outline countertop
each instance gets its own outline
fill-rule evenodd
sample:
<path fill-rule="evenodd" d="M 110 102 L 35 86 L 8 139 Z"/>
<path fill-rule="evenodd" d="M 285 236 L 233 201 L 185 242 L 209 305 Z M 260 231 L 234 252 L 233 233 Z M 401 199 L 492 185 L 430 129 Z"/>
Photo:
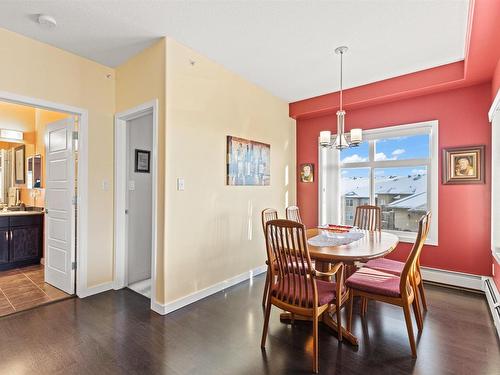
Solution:
<path fill-rule="evenodd" d="M 0 216 L 18 216 L 37 215 L 41 215 L 45 213 L 42 211 L 6 211 L 0 210 Z"/>

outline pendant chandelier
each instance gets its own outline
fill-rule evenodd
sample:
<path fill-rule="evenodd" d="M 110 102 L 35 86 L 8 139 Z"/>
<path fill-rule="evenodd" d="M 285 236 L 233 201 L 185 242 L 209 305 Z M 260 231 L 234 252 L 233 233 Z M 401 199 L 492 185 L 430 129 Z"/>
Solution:
<path fill-rule="evenodd" d="M 336 113 L 337 117 L 337 133 L 333 142 L 332 141 L 331 131 L 320 131 L 320 146 L 329 148 L 333 147 L 339 150 L 346 149 L 346 148 L 359 146 L 362 141 L 362 129 L 352 129 L 350 133 L 344 133 L 345 113 L 346 113 L 343 109 L 343 54 L 347 52 L 348 48 L 347 46 L 342 46 L 335 49 L 335 53 L 340 55 L 340 104 L 339 109 Z"/>

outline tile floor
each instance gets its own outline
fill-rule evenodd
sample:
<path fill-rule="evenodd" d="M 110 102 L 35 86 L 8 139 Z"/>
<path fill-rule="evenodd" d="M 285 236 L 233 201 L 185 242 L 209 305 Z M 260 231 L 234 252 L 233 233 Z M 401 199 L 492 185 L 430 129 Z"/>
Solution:
<path fill-rule="evenodd" d="M 0 271 L 0 317 L 58 300 L 64 299 L 70 297 L 68 294 L 44 282 L 44 265 L 35 265 L 6 271 Z"/>

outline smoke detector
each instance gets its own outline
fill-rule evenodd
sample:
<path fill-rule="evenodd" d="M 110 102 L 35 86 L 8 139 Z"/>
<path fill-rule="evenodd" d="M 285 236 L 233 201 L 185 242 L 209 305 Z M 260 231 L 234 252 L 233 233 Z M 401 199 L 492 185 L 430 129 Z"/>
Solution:
<path fill-rule="evenodd" d="M 56 27 L 57 23 L 55 19 L 51 16 L 50 15 L 40 14 L 37 20 L 40 25 L 45 28 L 49 28 L 48 29 Z"/>

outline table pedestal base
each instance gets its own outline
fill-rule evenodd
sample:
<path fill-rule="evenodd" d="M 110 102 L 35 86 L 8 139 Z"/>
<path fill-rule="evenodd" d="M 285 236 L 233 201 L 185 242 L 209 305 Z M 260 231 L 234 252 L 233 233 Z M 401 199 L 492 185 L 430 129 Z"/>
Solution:
<path fill-rule="evenodd" d="M 292 319 L 292 314 L 288 312 L 284 312 L 280 314 L 280 318 L 281 322 L 286 323 L 292 323 L 292 320 L 296 321 L 311 321 L 312 318 L 295 314 Z M 333 330 L 337 333 L 337 322 L 328 312 L 324 312 L 319 321 Z M 349 331 L 343 327 L 341 327 L 342 331 L 342 338 L 347 341 L 354 346 L 358 346 L 358 339 Z"/>

